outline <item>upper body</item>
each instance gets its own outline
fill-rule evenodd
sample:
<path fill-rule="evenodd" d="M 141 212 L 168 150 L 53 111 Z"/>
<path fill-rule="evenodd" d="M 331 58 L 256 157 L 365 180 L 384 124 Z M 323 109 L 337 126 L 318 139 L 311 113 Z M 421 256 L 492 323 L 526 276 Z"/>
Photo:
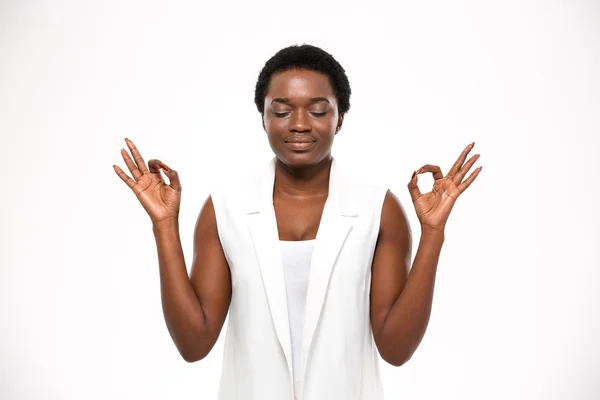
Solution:
<path fill-rule="evenodd" d="M 482 167 L 464 179 L 479 155 L 466 159 L 474 144 L 467 145 L 445 177 L 437 165 L 426 164 L 414 172 L 407 186 L 421 225 L 421 240 L 411 267 L 411 231 L 405 212 L 397 197 L 386 189 L 346 174 L 330 154 L 335 137 L 339 134 L 349 107 L 350 85 L 343 69 L 331 55 L 311 45 L 284 48 L 266 63 L 256 84 L 255 101 L 274 157 L 268 168 L 245 185 L 237 181 L 224 190 L 213 192 L 205 202 L 196 222 L 192 271 L 188 278 L 178 231 L 178 218 L 181 187 L 177 173 L 155 159 L 146 164 L 133 142 L 126 140 L 136 162 L 122 149 L 122 155 L 134 179 L 115 166 L 116 173 L 133 190 L 152 219 L 158 249 L 163 307 L 168 330 L 186 362 L 202 360 L 213 348 L 229 311 L 230 319 L 226 340 L 221 398 L 286 398 L 291 387 L 291 348 L 282 259 L 278 243 L 314 240 L 307 289 L 301 356 L 305 400 L 331 398 L 381 399 L 382 395 L 375 351 L 391 365 L 400 366 L 411 358 L 424 335 L 429 320 L 437 265 L 443 241 L 446 222 L 458 196 L 474 181 Z M 417 186 L 418 173 L 432 172 L 434 180 L 433 191 L 423 194 Z M 170 179 L 169 186 L 162 180 L 161 168 Z"/>
<path fill-rule="evenodd" d="M 339 87 L 336 91 L 332 85 L 332 77 L 314 70 L 294 68 L 271 73 L 262 100 L 263 107 L 261 111 L 262 125 L 276 158 L 273 197 L 273 204 L 277 223 L 278 239 L 284 241 L 312 240 L 316 238 L 325 204 L 328 197 L 330 168 L 332 160 L 331 152 L 335 136 L 340 132 L 349 104 L 347 99 L 342 99 L 343 108 L 340 113 Z M 405 211 L 397 197 L 389 191 L 385 196 L 378 224 L 379 230 L 371 270 L 372 275 L 370 291 L 370 319 L 373 336 L 381 357 L 392 365 L 401 365 L 409 359 L 411 354 L 394 352 L 394 339 L 385 335 L 384 324 L 389 311 L 402 292 L 408 276 L 411 258 L 411 232 Z M 214 327 L 214 341 L 218 337 L 231 301 L 231 277 L 228 264 L 219 239 L 213 202 L 209 196 L 198 218 L 194 239 L 195 253 L 191 279 L 197 293 L 207 293 L 202 301 L 210 325 Z M 295 145 L 290 142 L 311 140 L 308 148 L 305 144 Z"/>
<path fill-rule="evenodd" d="M 379 220 L 386 191 L 383 187 L 358 178 L 333 159 L 330 168 L 329 192 L 311 250 L 310 264 L 294 265 L 295 268 L 309 268 L 307 276 L 296 284 L 307 292 L 303 305 L 291 293 L 288 259 L 282 246 L 273 196 L 277 160 L 275 156 L 264 171 L 245 179 L 224 182 L 211 193 L 217 223 L 218 235 L 231 275 L 232 294 L 225 339 L 220 399 L 238 399 L 243 392 L 246 399 L 285 398 L 293 390 L 298 397 L 306 400 L 327 398 L 362 399 L 382 399 L 377 354 L 371 329 L 369 303 L 372 261 L 379 231 Z M 303 310 L 303 323 L 298 326 L 297 313 Z M 289 242 L 301 244 L 307 240 L 294 240 Z M 293 343 L 302 336 L 301 343 Z"/>

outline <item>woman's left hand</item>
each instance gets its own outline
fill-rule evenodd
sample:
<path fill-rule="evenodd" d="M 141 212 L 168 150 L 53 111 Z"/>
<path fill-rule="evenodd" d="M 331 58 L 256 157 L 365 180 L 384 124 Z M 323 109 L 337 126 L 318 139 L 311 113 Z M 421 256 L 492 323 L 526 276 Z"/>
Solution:
<path fill-rule="evenodd" d="M 467 179 L 463 181 L 463 179 L 474 163 L 479 158 L 480 154 L 475 154 L 465 163 L 466 157 L 475 145 L 471 143 L 462 152 L 446 176 L 443 175 L 439 166 L 435 165 L 427 164 L 415 171 L 408 185 L 409 192 L 415 207 L 416 212 L 423 229 L 430 229 L 439 231 L 443 231 L 451 211 L 457 199 L 470 185 L 478 175 L 483 167 L 476 168 Z M 418 187 L 418 173 L 432 172 L 434 180 L 433 190 L 428 193 L 422 194 Z"/>

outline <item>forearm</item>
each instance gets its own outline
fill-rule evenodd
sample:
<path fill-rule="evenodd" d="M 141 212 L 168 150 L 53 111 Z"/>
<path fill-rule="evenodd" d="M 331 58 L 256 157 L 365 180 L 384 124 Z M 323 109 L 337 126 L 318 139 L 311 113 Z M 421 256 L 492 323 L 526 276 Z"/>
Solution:
<path fill-rule="evenodd" d="M 383 326 L 383 335 L 389 344 L 395 365 L 401 365 L 411 358 L 424 336 L 429 320 L 431 312 L 437 266 L 444 239 L 444 232 L 423 229 L 418 249 L 405 286 L 388 313 Z"/>
<path fill-rule="evenodd" d="M 205 316 L 198 298 L 195 293 L 187 272 L 184 256 L 180 239 L 178 221 L 172 220 L 152 225 L 156 241 L 159 263 L 162 306 L 165 320 L 168 330 L 175 344 L 183 358 L 188 362 L 202 358 L 208 344 L 206 340 L 201 339 L 207 332 Z"/>

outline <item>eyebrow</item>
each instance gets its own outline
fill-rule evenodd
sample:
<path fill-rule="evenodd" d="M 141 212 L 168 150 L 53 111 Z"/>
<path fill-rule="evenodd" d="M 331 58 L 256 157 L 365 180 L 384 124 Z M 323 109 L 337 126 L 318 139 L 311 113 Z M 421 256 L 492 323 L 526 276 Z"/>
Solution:
<path fill-rule="evenodd" d="M 329 100 L 327 98 L 323 97 L 315 97 L 310 99 L 310 102 L 313 103 L 321 101 L 325 101 L 325 102 L 329 103 Z M 290 101 L 289 100 L 288 98 L 274 98 L 271 103 L 276 102 L 286 104 Z"/>

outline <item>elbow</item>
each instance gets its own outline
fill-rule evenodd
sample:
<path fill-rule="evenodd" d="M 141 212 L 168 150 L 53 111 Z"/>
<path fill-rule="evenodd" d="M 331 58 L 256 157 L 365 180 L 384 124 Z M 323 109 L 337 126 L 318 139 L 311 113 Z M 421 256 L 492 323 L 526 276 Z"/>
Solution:
<path fill-rule="evenodd" d="M 416 351 L 418 346 L 418 342 L 403 340 L 398 340 L 397 338 L 388 336 L 380 336 L 378 341 L 376 343 L 381 358 L 389 364 L 396 367 L 404 366 L 410 360 Z"/>
<path fill-rule="evenodd" d="M 393 366 L 398 367 L 405 365 L 411 359 L 411 355 L 410 355 L 407 357 L 401 358 L 396 361 L 396 362 L 392 364 Z"/>
<path fill-rule="evenodd" d="M 399 367 L 405 364 L 410 360 L 410 356 L 408 357 L 382 357 L 384 361 L 385 361 L 389 364 L 395 367 Z"/>
<path fill-rule="evenodd" d="M 180 351 L 180 354 L 184 360 L 188 363 L 194 363 L 200 361 L 206 357 L 206 354 L 202 354 L 197 352 L 186 352 Z"/>
<path fill-rule="evenodd" d="M 384 349 L 379 347 L 379 352 L 382 359 L 387 363 L 395 367 L 399 367 L 407 363 L 411 358 L 414 352 L 398 351 L 398 348 L 392 348 L 388 347 Z"/>
<path fill-rule="evenodd" d="M 198 357 L 193 356 L 189 354 L 184 353 L 180 353 L 184 361 L 188 363 L 194 363 L 200 360 Z"/>
<path fill-rule="evenodd" d="M 193 346 L 195 347 L 187 346 L 177 346 L 177 347 L 182 358 L 188 363 L 194 363 L 199 361 L 203 359 L 207 356 L 208 352 L 205 347 L 200 345 Z"/>
<path fill-rule="evenodd" d="M 207 342 L 206 335 L 200 334 L 192 334 L 192 330 L 187 331 L 188 335 L 184 337 L 183 335 L 177 336 L 171 332 L 171 336 L 176 347 L 181 357 L 188 363 L 195 363 L 205 358 L 212 348 L 212 344 Z"/>

